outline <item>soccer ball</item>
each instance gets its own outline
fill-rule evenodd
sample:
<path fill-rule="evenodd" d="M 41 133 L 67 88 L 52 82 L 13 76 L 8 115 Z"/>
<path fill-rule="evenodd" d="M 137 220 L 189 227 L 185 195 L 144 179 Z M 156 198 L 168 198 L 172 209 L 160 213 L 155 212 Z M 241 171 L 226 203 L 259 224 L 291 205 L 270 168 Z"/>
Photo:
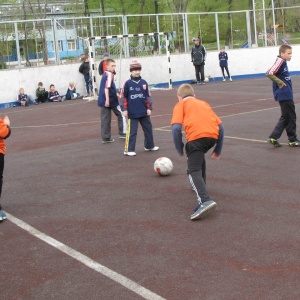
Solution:
<path fill-rule="evenodd" d="M 209 78 L 207 77 L 206 76 L 204 81 L 206 82 L 209 82 Z"/>
<path fill-rule="evenodd" d="M 173 169 L 173 164 L 171 160 L 169 158 L 165 157 L 161 157 L 157 159 L 154 164 L 154 170 L 161 176 L 166 176 L 170 174 Z"/>

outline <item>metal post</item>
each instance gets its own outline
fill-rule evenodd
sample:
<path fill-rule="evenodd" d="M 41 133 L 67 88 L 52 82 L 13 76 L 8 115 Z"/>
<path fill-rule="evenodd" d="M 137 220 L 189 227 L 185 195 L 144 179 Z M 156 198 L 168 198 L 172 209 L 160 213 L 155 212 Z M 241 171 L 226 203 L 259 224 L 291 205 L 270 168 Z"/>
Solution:
<path fill-rule="evenodd" d="M 188 29 L 188 22 L 187 20 L 188 18 L 186 13 L 182 15 L 183 17 L 183 26 L 184 42 L 185 52 L 189 52 L 189 46 Z"/>
<path fill-rule="evenodd" d="M 218 51 L 220 51 L 220 47 L 219 32 L 218 19 L 218 15 L 219 14 L 215 13 L 215 23 L 216 31 L 217 47 Z"/>
<path fill-rule="evenodd" d="M 273 25 L 274 41 L 274 45 L 277 46 L 277 35 L 276 24 L 275 15 L 274 4 L 274 0 L 272 0 L 272 9 Z"/>
<path fill-rule="evenodd" d="M 264 36 L 265 48 L 268 44 L 267 39 L 267 35 L 266 22 L 265 7 L 265 0 L 262 0 L 263 12 L 264 29 Z"/>
<path fill-rule="evenodd" d="M 154 38 L 157 39 L 158 47 L 158 54 L 161 55 L 161 46 L 160 39 L 160 35 L 158 35 Z M 160 32 L 159 19 L 157 14 L 156 17 L 156 32 Z"/>
<path fill-rule="evenodd" d="M 21 66 L 21 60 L 20 53 L 19 38 L 17 24 L 18 23 L 14 22 L 15 34 L 16 52 L 17 51 L 18 63 L 19 69 Z"/>
<path fill-rule="evenodd" d="M 57 20 L 53 19 L 50 21 L 52 22 L 53 38 L 53 42 L 55 57 L 55 61 L 58 66 L 60 63 L 59 49 L 58 45 L 58 41 L 57 26 L 56 21 Z"/>
<path fill-rule="evenodd" d="M 248 11 L 246 11 L 246 20 L 247 30 L 248 44 L 248 48 L 251 48 L 252 47 L 251 32 L 250 16 L 250 12 Z"/>
<path fill-rule="evenodd" d="M 255 0 L 252 0 L 253 10 L 253 17 L 254 31 L 255 39 L 255 43 L 258 47 L 257 31 L 256 17 L 256 13 Z"/>

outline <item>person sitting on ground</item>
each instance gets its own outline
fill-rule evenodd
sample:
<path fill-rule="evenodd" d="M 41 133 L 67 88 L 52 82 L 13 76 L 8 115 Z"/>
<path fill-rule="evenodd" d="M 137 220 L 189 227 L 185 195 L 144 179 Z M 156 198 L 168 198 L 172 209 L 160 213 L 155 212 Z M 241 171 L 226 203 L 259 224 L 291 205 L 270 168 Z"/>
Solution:
<path fill-rule="evenodd" d="M 61 102 L 62 100 L 61 96 L 59 95 L 58 90 L 57 92 L 53 83 L 52 85 L 51 83 L 50 88 L 48 95 L 48 99 L 51 101 L 56 102 Z"/>
<path fill-rule="evenodd" d="M 47 101 L 48 97 L 48 92 L 44 87 L 42 82 L 39 82 L 38 84 L 38 88 L 36 90 L 37 103 L 39 104 L 40 103 L 45 103 Z"/>
<path fill-rule="evenodd" d="M 68 100 L 78 99 L 82 99 L 84 97 L 81 94 L 76 92 L 76 83 L 74 82 L 70 82 L 69 85 L 65 98 Z"/>
<path fill-rule="evenodd" d="M 24 88 L 20 88 L 19 91 L 18 97 L 17 98 L 17 102 L 22 106 L 29 106 L 30 102 L 30 100 L 33 101 L 32 97 L 31 97 L 26 94 L 25 93 Z M 33 103 L 37 104 L 36 102 Z"/>

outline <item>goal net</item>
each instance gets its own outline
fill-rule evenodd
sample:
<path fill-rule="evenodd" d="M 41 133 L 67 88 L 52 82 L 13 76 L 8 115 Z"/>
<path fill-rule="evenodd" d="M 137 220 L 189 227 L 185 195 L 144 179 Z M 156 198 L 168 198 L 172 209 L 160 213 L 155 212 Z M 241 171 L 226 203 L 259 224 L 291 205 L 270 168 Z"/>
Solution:
<path fill-rule="evenodd" d="M 92 86 L 93 94 L 94 95 L 87 100 L 96 100 L 100 83 L 99 66 L 100 63 L 103 59 L 103 55 L 107 53 L 111 59 L 116 60 L 116 71 L 115 82 L 118 89 L 122 88 L 122 84 L 129 78 L 129 65 L 132 60 L 142 58 L 147 62 L 142 64 L 144 65 L 143 69 L 147 69 L 147 78 L 145 78 L 150 85 L 152 81 L 151 78 L 158 80 L 161 78 L 161 82 L 167 82 L 168 88 L 172 89 L 172 87 L 169 41 L 169 37 L 168 33 L 160 32 L 154 32 L 156 33 L 135 34 L 104 36 L 96 36 L 85 39 L 90 58 Z M 156 66 L 165 66 L 164 71 L 154 68 L 155 62 L 156 59 Z"/>

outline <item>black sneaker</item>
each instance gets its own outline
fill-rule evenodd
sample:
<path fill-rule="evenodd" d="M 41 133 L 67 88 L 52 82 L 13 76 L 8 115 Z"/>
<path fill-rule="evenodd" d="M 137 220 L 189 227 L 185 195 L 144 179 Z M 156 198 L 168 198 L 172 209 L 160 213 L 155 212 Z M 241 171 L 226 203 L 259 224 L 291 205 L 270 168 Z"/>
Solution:
<path fill-rule="evenodd" d="M 278 141 L 278 140 L 273 138 L 269 138 L 268 141 L 270 143 L 275 147 L 282 147 L 282 146 Z"/>
<path fill-rule="evenodd" d="M 108 143 L 112 143 L 116 140 L 112 139 L 103 139 L 102 142 L 103 144 Z"/>
<path fill-rule="evenodd" d="M 120 134 L 119 137 L 119 139 L 126 139 L 126 134 Z"/>
<path fill-rule="evenodd" d="M 199 219 L 208 214 L 213 210 L 216 208 L 217 204 L 212 200 L 209 200 L 197 205 L 192 215 L 191 216 L 191 220 L 195 220 Z"/>
<path fill-rule="evenodd" d="M 289 143 L 288 143 L 290 147 L 300 147 L 300 141 L 296 140 L 294 141 L 289 141 Z"/>

